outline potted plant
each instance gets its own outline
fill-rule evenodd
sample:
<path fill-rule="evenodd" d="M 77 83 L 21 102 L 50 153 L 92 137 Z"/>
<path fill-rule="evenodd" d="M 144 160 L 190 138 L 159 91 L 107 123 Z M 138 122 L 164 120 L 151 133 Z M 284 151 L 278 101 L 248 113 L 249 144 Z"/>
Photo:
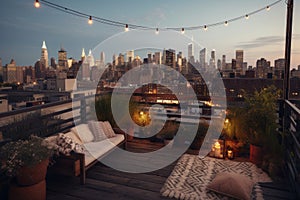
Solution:
<path fill-rule="evenodd" d="M 245 106 L 242 108 L 240 108 L 242 112 L 238 111 L 238 115 L 236 116 L 239 122 L 238 129 L 236 130 L 236 134 L 237 138 L 246 142 L 250 143 L 250 161 L 260 166 L 262 164 L 263 152 L 264 149 L 268 149 L 270 144 L 270 140 L 276 136 L 276 130 L 278 126 L 276 121 L 278 117 L 276 112 L 277 104 L 277 100 L 279 95 L 279 91 L 273 86 L 262 89 L 260 92 L 256 91 L 253 96 L 246 95 L 245 100 Z"/>
<path fill-rule="evenodd" d="M 12 179 L 9 194 L 9 198 L 13 199 L 16 198 L 21 197 L 24 199 L 28 198 L 29 199 L 34 197 L 34 195 L 39 195 L 37 196 L 45 198 L 46 190 L 45 179 L 49 162 L 49 158 L 53 155 L 53 150 L 51 146 L 43 139 L 39 137 L 35 136 L 30 136 L 30 138 L 26 140 L 13 141 L 6 144 L 1 148 L 0 156 L 2 164 L 3 173 Z M 37 194 L 33 194 L 27 191 L 36 191 L 32 188 L 35 188 L 41 191 Z"/>

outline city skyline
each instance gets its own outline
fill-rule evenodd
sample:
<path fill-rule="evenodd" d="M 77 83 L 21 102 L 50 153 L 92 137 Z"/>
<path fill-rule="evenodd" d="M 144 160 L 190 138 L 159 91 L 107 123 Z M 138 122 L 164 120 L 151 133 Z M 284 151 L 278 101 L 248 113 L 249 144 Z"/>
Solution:
<path fill-rule="evenodd" d="M 53 57 L 57 58 L 57 52 L 60 46 L 64 47 L 68 52 L 68 57 L 79 58 L 81 54 L 82 48 L 89 49 L 93 49 L 96 45 L 112 35 L 124 31 L 123 29 L 112 27 L 95 22 L 92 26 L 88 25 L 87 20 L 56 11 L 42 5 L 39 9 L 34 8 L 32 0 L 28 0 L 24 2 L 12 1 L 3 3 L 6 4 L 0 8 L 2 21 L 0 23 L 3 30 L 1 38 L 0 58 L 2 58 L 2 65 L 9 63 L 12 58 L 16 60 L 17 65 L 33 65 L 40 57 L 40 51 L 41 43 L 44 39 L 47 44 L 49 55 L 49 59 Z M 190 26 L 221 21 L 233 17 L 252 11 L 274 2 L 274 0 L 243 2 L 230 1 L 220 2 L 213 1 L 207 2 L 189 1 L 184 4 L 167 2 L 157 4 L 153 3 L 146 3 L 141 6 L 135 1 L 123 2 L 110 1 L 100 4 L 95 1 L 89 1 L 84 3 L 80 1 L 72 1 L 72 4 L 65 1 L 53 1 L 53 2 L 99 16 L 134 23 L 161 27 L 187 25 Z M 187 36 L 192 37 L 210 52 L 212 49 L 216 49 L 216 59 L 221 59 L 223 54 L 229 59 L 235 57 L 235 51 L 240 49 L 244 51 L 245 62 L 249 65 L 255 66 L 255 62 L 261 58 L 273 61 L 284 56 L 285 17 L 286 6 L 283 1 L 271 8 L 269 12 L 263 12 L 253 16 L 248 20 L 240 20 L 229 24 L 228 27 L 223 26 L 213 27 L 206 31 L 201 30 L 193 31 L 184 31 Z M 297 2 L 295 2 L 294 23 L 294 38 L 292 48 L 292 60 L 291 69 L 297 67 L 300 63 L 300 51 L 299 47 L 300 41 L 299 21 L 297 21 L 300 17 L 297 11 Z M 195 56 L 198 60 L 199 51 L 194 51 Z M 130 12 L 133 8 L 137 12 Z M 114 9 L 120 7 L 125 9 Z"/>

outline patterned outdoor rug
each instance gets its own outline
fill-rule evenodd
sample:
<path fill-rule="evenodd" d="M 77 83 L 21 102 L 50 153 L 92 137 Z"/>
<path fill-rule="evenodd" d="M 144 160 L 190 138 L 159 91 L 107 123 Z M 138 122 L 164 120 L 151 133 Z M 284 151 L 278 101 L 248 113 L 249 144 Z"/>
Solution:
<path fill-rule="evenodd" d="M 258 168 L 253 164 L 249 162 L 237 162 L 229 160 L 224 160 L 207 157 L 203 159 L 196 155 L 192 155 L 184 154 L 179 160 L 176 165 L 171 174 L 166 181 L 161 191 L 162 196 L 173 198 L 186 200 L 189 199 L 227 199 L 227 197 L 218 194 L 207 190 L 206 187 L 219 172 L 232 172 L 244 175 L 249 177 L 255 182 L 270 182 L 271 180 L 268 175 Z M 259 186 L 255 185 L 253 190 L 257 193 L 259 193 Z M 262 195 L 260 194 L 256 195 L 257 199 L 261 199 Z"/>

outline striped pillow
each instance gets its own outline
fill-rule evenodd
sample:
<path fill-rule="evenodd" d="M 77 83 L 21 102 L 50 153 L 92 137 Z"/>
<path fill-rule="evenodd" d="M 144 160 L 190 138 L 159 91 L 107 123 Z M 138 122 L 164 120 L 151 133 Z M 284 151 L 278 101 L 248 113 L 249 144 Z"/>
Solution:
<path fill-rule="evenodd" d="M 105 135 L 106 133 L 107 138 L 115 137 L 116 136 L 112 128 L 110 123 L 107 121 L 103 121 L 105 122 L 100 122 L 100 123 L 103 128 Z"/>
<path fill-rule="evenodd" d="M 96 142 L 104 140 L 108 138 L 105 133 L 105 132 L 102 127 L 100 123 L 101 122 L 95 121 L 89 121 L 88 124 L 89 128 L 91 131 L 94 137 L 94 140 L 92 141 Z"/>

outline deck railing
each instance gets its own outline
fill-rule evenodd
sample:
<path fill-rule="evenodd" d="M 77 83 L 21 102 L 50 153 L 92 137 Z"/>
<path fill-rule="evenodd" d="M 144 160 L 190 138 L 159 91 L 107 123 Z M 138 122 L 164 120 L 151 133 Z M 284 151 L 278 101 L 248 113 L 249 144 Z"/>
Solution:
<path fill-rule="evenodd" d="M 297 193 L 297 195 L 300 199 L 300 109 L 293 103 L 291 101 L 285 100 L 282 105 L 283 111 L 282 119 L 283 125 L 284 140 L 285 157 L 285 161 L 286 173 L 288 176 L 293 188 Z"/>
<path fill-rule="evenodd" d="M 25 135 L 35 134 L 44 137 L 55 134 L 56 133 L 63 132 L 73 127 L 76 123 L 80 123 L 86 121 L 86 112 L 89 106 L 88 101 L 96 97 L 92 96 L 83 97 L 72 100 L 71 99 L 32 107 L 25 108 L 4 113 L 0 113 L 0 134 L 5 138 L 10 138 L 15 139 L 22 138 L 22 135 L 27 136 Z"/>

